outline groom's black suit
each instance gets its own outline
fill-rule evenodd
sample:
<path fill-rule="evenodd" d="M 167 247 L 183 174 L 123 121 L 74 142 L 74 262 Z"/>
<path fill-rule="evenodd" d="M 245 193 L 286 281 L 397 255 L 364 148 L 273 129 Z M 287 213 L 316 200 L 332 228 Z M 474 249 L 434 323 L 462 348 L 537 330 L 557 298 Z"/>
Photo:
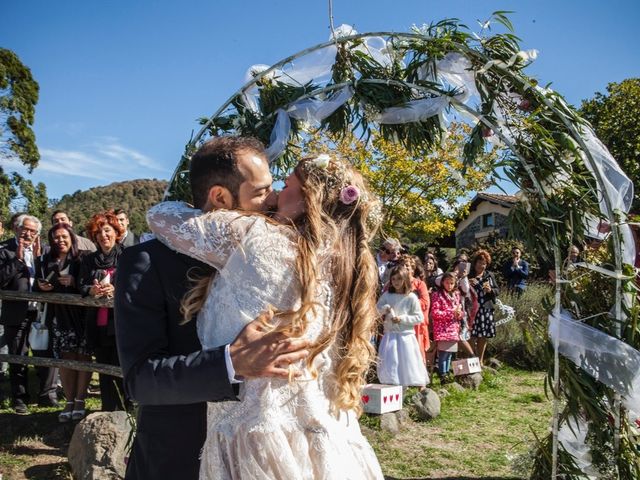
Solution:
<path fill-rule="evenodd" d="M 206 402 L 236 399 L 229 380 L 224 355 L 224 347 L 203 351 L 197 336 L 195 320 L 181 325 L 180 302 L 190 285 L 186 273 L 195 268 L 205 275 L 211 274 L 211 268 L 195 260 L 172 251 L 155 239 L 125 249 L 118 261 L 115 300 L 115 316 L 118 352 L 124 375 L 125 390 L 139 405 L 137 432 L 126 475 L 126 480 L 157 479 L 173 479 L 186 480 L 198 478 L 200 450 L 206 437 Z"/>

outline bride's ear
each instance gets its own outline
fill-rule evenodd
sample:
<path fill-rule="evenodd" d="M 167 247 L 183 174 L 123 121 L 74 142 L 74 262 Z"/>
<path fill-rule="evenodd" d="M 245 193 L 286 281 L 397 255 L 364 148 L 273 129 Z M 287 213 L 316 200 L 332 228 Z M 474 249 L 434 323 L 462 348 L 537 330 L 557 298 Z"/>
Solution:
<path fill-rule="evenodd" d="M 216 185 L 209 190 L 208 201 L 207 203 L 211 206 L 212 209 L 234 209 L 234 204 L 233 197 L 230 191 L 226 188 L 222 186 Z"/>

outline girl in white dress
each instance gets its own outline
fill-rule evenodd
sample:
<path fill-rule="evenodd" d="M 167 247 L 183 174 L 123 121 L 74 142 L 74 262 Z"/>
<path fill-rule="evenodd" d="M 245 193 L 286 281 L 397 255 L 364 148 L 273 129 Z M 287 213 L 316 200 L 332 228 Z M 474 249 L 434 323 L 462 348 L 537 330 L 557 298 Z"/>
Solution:
<path fill-rule="evenodd" d="M 278 199 L 277 222 L 260 215 L 221 210 L 205 214 L 180 202 L 166 202 L 151 209 L 148 214 L 149 226 L 159 239 L 172 249 L 194 257 L 216 268 L 218 272 L 203 298 L 203 281 L 186 297 L 185 319 L 198 309 L 198 333 L 203 349 L 229 344 L 247 323 L 271 306 L 277 310 L 273 327 L 294 336 L 301 336 L 313 342 L 309 358 L 300 366 L 302 376 L 292 381 L 269 378 L 248 379 L 241 383 L 240 402 L 210 403 L 208 409 L 208 432 L 201 459 L 200 479 L 383 479 L 381 469 L 373 451 L 359 429 L 357 414 L 360 410 L 361 388 L 373 354 L 369 340 L 374 330 L 377 269 L 368 244 L 379 222 L 379 204 L 366 187 L 360 175 L 347 163 L 322 155 L 318 158 L 300 160 Z"/>
<path fill-rule="evenodd" d="M 378 312 L 383 316 L 384 324 L 384 334 L 379 345 L 377 373 L 380 383 L 395 385 L 424 387 L 429 381 L 415 333 L 414 326 L 421 323 L 424 318 L 418 298 L 411 290 L 411 277 L 406 267 L 398 265 L 392 269 L 390 277 L 390 286 L 388 291 L 382 294 L 377 304 Z"/>

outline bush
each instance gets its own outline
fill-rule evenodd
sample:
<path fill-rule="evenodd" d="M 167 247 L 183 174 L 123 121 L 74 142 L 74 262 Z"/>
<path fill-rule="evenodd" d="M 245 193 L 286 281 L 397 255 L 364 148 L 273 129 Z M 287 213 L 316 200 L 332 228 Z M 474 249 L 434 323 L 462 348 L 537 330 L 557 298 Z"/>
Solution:
<path fill-rule="evenodd" d="M 546 331 L 542 334 L 534 328 L 535 324 L 546 324 L 548 312 L 544 305 L 549 303 L 544 300 L 553 294 L 552 287 L 544 283 L 531 283 L 520 297 L 505 291 L 500 294 L 499 299 L 503 304 L 511 306 L 515 309 L 515 319 L 509 322 L 496 327 L 497 336 L 488 342 L 487 351 L 488 356 L 495 356 L 512 365 L 520 368 L 541 370 L 545 368 L 543 352 L 545 348 Z"/>

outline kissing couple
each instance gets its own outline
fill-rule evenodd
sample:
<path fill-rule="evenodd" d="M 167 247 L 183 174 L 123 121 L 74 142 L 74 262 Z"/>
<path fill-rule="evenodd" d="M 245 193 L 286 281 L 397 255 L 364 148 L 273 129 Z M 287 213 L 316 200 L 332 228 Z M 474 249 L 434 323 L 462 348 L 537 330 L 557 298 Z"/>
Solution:
<path fill-rule="evenodd" d="M 187 328 L 195 329 L 202 350 L 186 355 L 169 355 L 172 333 L 140 351 L 134 327 L 122 326 L 136 315 L 136 301 L 150 302 L 139 290 L 148 269 L 164 269 L 142 252 L 127 250 L 122 263 L 138 260 L 139 268 L 119 267 L 118 281 L 125 284 L 116 296 L 116 323 L 127 392 L 153 417 L 146 426 L 169 421 L 166 410 L 154 416 L 153 405 L 180 407 L 199 396 L 191 391 L 197 386 L 189 370 L 195 363 L 206 363 L 205 352 L 217 352 L 217 364 L 226 366 L 226 378 L 203 376 L 204 366 L 192 368 L 206 393 L 207 408 L 204 441 L 200 446 L 199 479 L 383 479 L 375 453 L 361 433 L 357 419 L 365 376 L 375 353 L 370 342 L 377 316 L 376 308 L 377 266 L 368 244 L 379 227 L 380 205 L 360 174 L 347 162 L 327 155 L 299 160 L 275 201 L 266 154 L 259 140 L 237 137 L 217 137 L 205 143 L 191 159 L 190 176 L 194 207 L 181 202 L 165 202 L 151 208 L 147 216 L 149 227 L 163 247 L 216 270 L 194 280 L 193 270 L 188 271 L 192 281 L 181 300 L 179 326 L 169 325 L 169 332 Z M 146 478 L 144 465 L 153 458 L 153 443 L 140 422 L 126 478 Z M 239 398 L 229 398 L 229 386 L 239 381 Z M 193 456 L 174 437 L 173 444 L 185 456 Z M 264 213 L 276 200 L 277 209 L 271 217 Z M 247 353 L 253 351 L 253 365 L 245 366 Z M 170 436 L 187 427 L 174 423 Z M 262 339 L 262 355 L 254 355 Z M 247 328 L 253 328 L 254 337 L 248 338 Z M 184 399 L 179 389 L 188 384 Z M 266 339 L 278 340 L 264 348 Z M 260 371 L 256 367 L 261 362 L 267 366 Z"/>

